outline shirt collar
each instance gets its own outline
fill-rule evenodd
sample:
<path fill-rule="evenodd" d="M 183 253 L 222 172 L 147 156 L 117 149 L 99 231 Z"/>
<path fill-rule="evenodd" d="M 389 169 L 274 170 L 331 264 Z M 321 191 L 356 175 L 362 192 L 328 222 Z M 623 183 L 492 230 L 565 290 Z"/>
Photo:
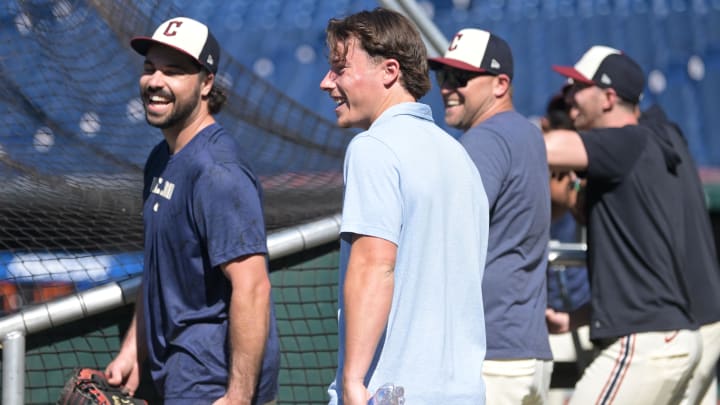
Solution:
<path fill-rule="evenodd" d="M 396 116 L 403 115 L 409 115 L 433 122 L 432 113 L 430 106 L 422 103 L 414 102 L 404 102 L 392 106 L 387 109 L 371 124 L 370 129 L 387 121 Z"/>

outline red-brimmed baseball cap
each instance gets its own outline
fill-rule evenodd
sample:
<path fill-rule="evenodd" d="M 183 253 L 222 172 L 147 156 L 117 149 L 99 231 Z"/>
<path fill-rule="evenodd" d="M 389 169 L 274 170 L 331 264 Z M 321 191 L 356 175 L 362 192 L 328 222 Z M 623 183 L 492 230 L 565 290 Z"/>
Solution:
<path fill-rule="evenodd" d="M 553 70 L 577 82 L 589 84 L 604 88 L 613 88 L 618 95 L 623 99 L 636 104 L 640 101 L 645 83 L 644 76 L 642 69 L 635 61 L 621 51 L 607 46 L 593 46 L 586 52 L 574 66 L 566 66 L 552 65 Z"/>
<path fill-rule="evenodd" d="M 455 35 L 443 57 L 432 58 L 428 59 L 430 69 L 435 70 L 448 66 L 458 69 L 482 73 L 490 73 L 495 75 L 506 74 L 511 80 L 513 76 L 513 59 L 509 45 L 501 38 L 487 31 L 473 28 L 459 30 Z"/>
<path fill-rule="evenodd" d="M 152 44 L 159 44 L 171 47 L 190 56 L 199 64 L 212 73 L 216 73 L 220 57 L 220 48 L 217 41 L 205 24 L 187 17 L 175 17 L 164 22 L 156 29 L 152 37 L 139 36 L 131 39 L 130 43 L 133 49 L 141 55 L 145 55 Z"/>

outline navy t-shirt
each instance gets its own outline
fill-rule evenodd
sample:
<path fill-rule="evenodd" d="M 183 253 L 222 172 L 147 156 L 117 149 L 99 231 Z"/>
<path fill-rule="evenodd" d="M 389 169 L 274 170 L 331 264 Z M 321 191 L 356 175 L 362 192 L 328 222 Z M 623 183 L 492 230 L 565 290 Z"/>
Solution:
<path fill-rule="evenodd" d="M 143 312 L 151 374 L 160 395 L 174 403 L 197 403 L 201 399 L 209 403 L 225 394 L 228 377 L 228 310 L 232 286 L 218 266 L 245 255 L 268 253 L 261 201 L 261 186 L 249 166 L 241 158 L 241 149 L 235 140 L 217 123 L 200 131 L 178 154 L 170 155 L 167 143 L 163 141 L 153 149 L 146 163 L 144 185 L 145 266 L 143 276 Z M 279 346 L 273 312 L 255 403 L 264 403 L 276 398 L 279 367 Z"/>
<path fill-rule="evenodd" d="M 683 188 L 677 174 L 680 159 L 671 146 L 662 142 L 649 129 L 638 126 L 628 126 L 621 128 L 596 129 L 580 133 L 588 155 L 586 200 L 588 219 L 588 267 L 590 274 L 592 311 L 590 329 L 590 339 L 611 338 L 642 332 L 697 328 L 690 313 L 687 287 L 682 277 L 684 224 L 682 196 Z"/>
<path fill-rule="evenodd" d="M 546 278 L 550 220 L 549 174 L 544 140 L 541 131 L 523 116 L 515 111 L 507 111 L 495 115 L 467 131 L 460 140 L 479 170 L 490 206 L 490 221 L 487 257 L 482 289 L 484 304 L 487 339 L 487 360 L 521 359 L 552 359 L 545 316 L 547 300 Z"/>

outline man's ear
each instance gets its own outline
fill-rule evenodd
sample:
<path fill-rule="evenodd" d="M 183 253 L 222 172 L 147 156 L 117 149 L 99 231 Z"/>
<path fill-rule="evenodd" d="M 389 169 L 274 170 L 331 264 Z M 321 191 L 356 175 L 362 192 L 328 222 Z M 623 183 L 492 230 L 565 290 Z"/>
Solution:
<path fill-rule="evenodd" d="M 213 86 L 215 78 L 215 74 L 211 73 L 207 73 L 202 80 L 201 96 L 206 98 L 209 94 Z"/>
<path fill-rule="evenodd" d="M 609 110 L 613 108 L 618 101 L 618 96 L 615 90 L 611 88 L 603 89 L 604 97 L 602 106 L 604 110 Z"/>
<path fill-rule="evenodd" d="M 382 62 L 383 74 L 383 84 L 387 87 L 389 87 L 398 80 L 400 73 L 400 67 L 399 62 L 395 59 L 391 58 L 385 60 Z"/>
<path fill-rule="evenodd" d="M 501 97 L 505 95 L 510 89 L 510 84 L 511 82 L 509 77 L 505 74 L 500 74 L 494 77 L 494 93 L 495 97 Z"/>

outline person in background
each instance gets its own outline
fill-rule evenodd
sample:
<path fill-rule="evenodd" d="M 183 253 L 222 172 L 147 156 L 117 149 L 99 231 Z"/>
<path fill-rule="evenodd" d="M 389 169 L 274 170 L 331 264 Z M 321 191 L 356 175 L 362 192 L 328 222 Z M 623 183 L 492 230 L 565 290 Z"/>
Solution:
<path fill-rule="evenodd" d="M 119 353 L 105 371 L 111 384 L 123 384 L 133 392 L 138 387 L 141 365 L 148 365 L 155 389 L 165 404 L 269 404 L 275 402 L 278 390 L 279 346 L 271 300 L 267 258 L 267 247 L 259 181 L 242 155 L 244 148 L 213 119 L 225 102 L 224 92 L 215 84 L 220 54 L 219 45 L 206 25 L 186 17 L 176 17 L 163 22 L 150 37 L 133 37 L 130 46 L 145 58 L 139 84 L 148 124 L 161 129 L 164 139 L 151 152 L 144 169 L 144 270 L 134 318 Z"/>
<path fill-rule="evenodd" d="M 346 152 L 344 170 L 345 189 L 342 214 L 339 279 L 339 341 L 337 374 L 329 388 L 330 404 L 366 405 L 373 392 L 386 383 L 403 386 L 406 404 L 416 405 L 459 404 L 485 404 L 485 392 L 481 374 L 485 352 L 485 326 L 481 286 L 487 247 L 489 207 L 479 173 L 469 156 L 458 142 L 434 123 L 429 106 L 417 102 L 430 88 L 426 50 L 417 28 L 404 15 L 382 8 L 329 20 L 326 30 L 330 69 L 319 85 L 334 102 L 338 125 L 363 129 L 351 140 Z"/>
<path fill-rule="evenodd" d="M 571 170 L 564 172 L 550 172 L 551 219 L 550 238 L 563 243 L 571 243 L 582 242 L 581 228 L 585 223 L 580 206 L 583 198 L 580 191 L 584 180 Z M 553 266 L 551 263 L 548 267 L 548 307 L 558 311 L 568 312 L 573 311 L 588 303 L 590 298 L 589 286 L 586 266 Z M 547 105 L 545 114 L 541 119 L 541 130 L 545 133 L 555 129 L 574 129 L 570 115 L 570 104 L 567 99 L 567 93 L 570 87 L 565 85 L 560 92 L 552 96 Z"/>
<path fill-rule="evenodd" d="M 678 170 L 678 175 L 682 188 L 681 195 L 675 196 L 683 201 L 682 213 L 685 217 L 684 237 L 686 248 L 683 272 L 688 286 L 691 310 L 699 324 L 703 343 L 702 356 L 694 372 L 682 403 L 687 404 L 717 405 L 717 391 L 710 388 L 716 376 L 716 367 L 720 353 L 720 269 L 705 194 L 697 166 L 688 148 L 687 142 L 680 127 L 670 121 L 659 106 L 654 105 L 641 114 L 639 124 L 649 128 L 672 143 L 674 150 L 679 154 L 681 161 Z"/>
<path fill-rule="evenodd" d="M 591 291 L 590 305 L 570 314 L 548 310 L 547 319 L 552 331 L 562 333 L 581 324 L 590 324 L 590 337 L 599 352 L 575 386 L 570 404 L 675 404 L 681 399 L 700 357 L 702 345 L 688 297 L 689 291 L 684 278 L 685 222 L 683 211 L 680 157 L 668 140 L 647 127 L 638 125 L 639 103 L 644 85 L 644 76 L 640 65 L 619 50 L 605 46 L 593 46 L 572 66 L 553 66 L 556 71 L 571 79 L 570 98 L 572 102 L 571 115 L 576 130 L 554 130 L 545 134 L 550 170 L 585 172 L 585 213 L 588 224 L 588 267 Z"/>
<path fill-rule="evenodd" d="M 501 37 L 480 29 L 466 28 L 456 33 L 443 57 L 430 59 L 430 66 L 435 73 L 445 107 L 445 123 L 466 132 L 459 139 L 471 156 L 481 175 L 490 206 L 490 222 L 488 250 L 482 289 L 484 301 L 487 341 L 487 352 L 483 370 L 488 404 L 543 404 L 547 399 L 553 363 L 545 317 L 547 294 L 546 280 L 550 219 L 550 200 L 546 154 L 541 131 L 526 118 L 514 110 L 512 98 L 513 60 L 510 47 Z"/>
<path fill-rule="evenodd" d="M 583 196 L 582 188 L 585 181 L 573 171 L 557 172 L 550 172 L 550 187 L 552 222 L 550 230 L 550 240 L 562 243 L 574 243 L 585 242 L 582 227 L 586 221 L 582 214 Z M 553 311 L 572 312 L 588 304 L 590 300 L 590 290 L 586 265 L 569 265 L 550 262 L 548 266 L 548 308 Z M 559 92 L 551 97 L 547 105 L 545 115 L 541 119 L 541 128 L 544 134 L 555 129 L 574 129 L 570 113 L 571 103 L 567 98 L 570 86 L 566 85 Z M 569 333 L 574 349 L 572 356 L 579 377 L 591 359 L 592 353 L 584 347 L 582 338 L 578 330 L 571 330 Z M 564 355 L 554 351 L 555 360 Z"/>

